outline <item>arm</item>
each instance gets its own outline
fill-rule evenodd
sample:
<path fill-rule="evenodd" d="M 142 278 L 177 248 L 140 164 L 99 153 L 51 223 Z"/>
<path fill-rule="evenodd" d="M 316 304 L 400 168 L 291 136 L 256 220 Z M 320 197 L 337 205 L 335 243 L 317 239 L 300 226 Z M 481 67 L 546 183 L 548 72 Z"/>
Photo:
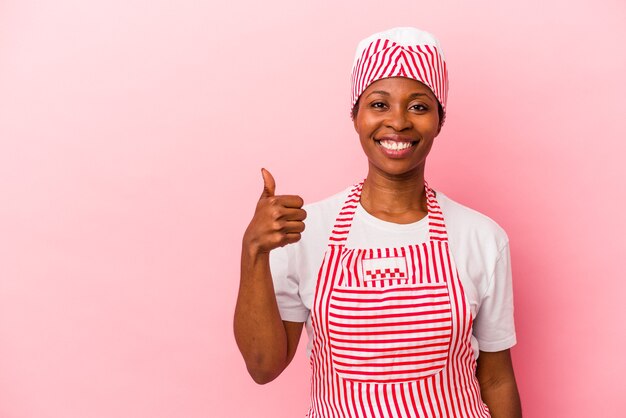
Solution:
<path fill-rule="evenodd" d="M 294 357 L 303 327 L 302 323 L 282 321 L 279 313 L 269 268 L 269 254 L 255 255 L 246 250 L 245 245 L 242 254 L 240 287 L 235 311 L 234 324 L 235 338 L 246 364 L 248 371 L 256 383 L 263 384 L 273 381 L 284 370 Z"/>
<path fill-rule="evenodd" d="M 304 227 L 305 212 L 302 208 L 302 199 L 296 196 L 274 196 L 275 186 L 274 179 L 268 171 L 264 170 L 263 175 L 265 186 L 253 218 L 244 235 L 242 250 L 240 284 L 234 317 L 234 332 L 236 341 L 251 376 L 259 384 L 267 383 L 275 379 L 287 366 L 293 358 L 302 330 L 302 323 L 289 322 L 281 320 L 275 295 L 269 263 L 269 252 L 275 248 L 299 241 Z"/>
<path fill-rule="evenodd" d="M 493 418 L 522 418 L 520 399 L 516 383 L 509 349 L 498 352 L 486 352 L 480 351 L 477 367 L 477 376 L 480 386 L 482 398 L 489 408 Z"/>

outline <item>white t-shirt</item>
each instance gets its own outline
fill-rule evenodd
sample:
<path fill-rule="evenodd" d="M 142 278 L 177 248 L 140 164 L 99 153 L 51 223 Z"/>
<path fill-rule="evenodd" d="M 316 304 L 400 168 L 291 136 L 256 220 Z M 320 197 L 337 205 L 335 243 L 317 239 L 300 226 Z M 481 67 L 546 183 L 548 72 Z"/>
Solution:
<path fill-rule="evenodd" d="M 437 199 L 444 215 L 451 253 L 456 265 L 471 310 L 473 321 L 472 348 L 477 359 L 479 351 L 495 352 L 507 349 L 515 345 L 516 341 L 513 313 L 513 300 L 509 245 L 508 238 L 504 230 L 491 219 L 448 198 L 442 192 L 437 192 Z M 270 253 L 270 264 L 278 306 L 283 320 L 295 322 L 305 322 L 308 335 L 307 354 L 311 353 L 313 332 L 310 314 L 314 299 L 317 277 L 335 220 L 351 187 L 329 198 L 306 206 L 307 213 L 306 228 L 299 242 L 276 249 Z M 411 224 L 397 224 L 381 220 L 366 212 L 359 203 L 345 246 L 349 248 L 379 248 L 405 246 L 426 241 L 428 237 L 428 217 Z"/>

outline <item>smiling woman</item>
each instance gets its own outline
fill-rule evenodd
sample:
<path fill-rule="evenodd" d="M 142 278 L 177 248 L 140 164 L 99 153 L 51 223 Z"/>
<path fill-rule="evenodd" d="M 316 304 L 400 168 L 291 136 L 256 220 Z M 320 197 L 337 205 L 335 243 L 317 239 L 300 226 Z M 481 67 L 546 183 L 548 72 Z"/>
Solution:
<path fill-rule="evenodd" d="M 276 196 L 274 178 L 263 169 L 264 188 L 255 213 L 243 237 L 240 289 L 235 314 L 235 336 L 251 376 L 257 383 L 267 383 L 279 375 L 293 359 L 303 326 L 309 335 L 308 353 L 312 364 L 312 391 L 308 417 L 520 417 L 521 409 L 509 349 L 516 343 L 508 239 L 505 232 L 491 219 L 461 205 L 429 187 L 425 180 L 425 163 L 444 120 L 448 84 L 445 60 L 438 42 L 431 34 L 412 28 L 396 28 L 370 36 L 359 44 L 352 72 L 352 117 L 369 166 L 367 179 L 327 199 L 304 207 L 299 196 Z"/>
<path fill-rule="evenodd" d="M 412 79 L 400 77 L 394 77 L 375 81 L 362 93 L 362 109 L 355 115 L 354 126 L 359 136 L 362 147 L 369 160 L 369 170 L 383 176 L 396 176 L 423 177 L 426 158 L 440 129 L 440 121 L 437 109 L 437 100 L 431 90 L 422 83 Z"/>

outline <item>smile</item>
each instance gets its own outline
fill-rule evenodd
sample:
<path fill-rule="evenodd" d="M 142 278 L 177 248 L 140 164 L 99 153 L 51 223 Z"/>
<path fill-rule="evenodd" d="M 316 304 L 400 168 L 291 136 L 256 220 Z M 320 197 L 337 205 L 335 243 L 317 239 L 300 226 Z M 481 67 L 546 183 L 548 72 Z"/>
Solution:
<path fill-rule="evenodd" d="M 413 146 L 417 142 L 402 142 L 387 140 L 382 140 L 378 141 L 375 141 L 379 144 L 384 148 L 388 150 L 397 151 L 399 151 L 407 149 Z"/>

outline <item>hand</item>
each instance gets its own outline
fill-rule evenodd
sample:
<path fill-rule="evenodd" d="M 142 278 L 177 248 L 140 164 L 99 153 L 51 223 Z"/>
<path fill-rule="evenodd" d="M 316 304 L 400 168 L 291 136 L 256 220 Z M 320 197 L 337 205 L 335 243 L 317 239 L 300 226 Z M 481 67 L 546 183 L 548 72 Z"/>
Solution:
<path fill-rule="evenodd" d="M 305 227 L 306 210 L 302 209 L 303 200 L 300 196 L 290 195 L 275 195 L 275 180 L 268 170 L 262 169 L 264 187 L 256 208 L 255 213 L 244 235 L 243 244 L 254 254 L 268 253 L 272 250 L 300 240 Z"/>

